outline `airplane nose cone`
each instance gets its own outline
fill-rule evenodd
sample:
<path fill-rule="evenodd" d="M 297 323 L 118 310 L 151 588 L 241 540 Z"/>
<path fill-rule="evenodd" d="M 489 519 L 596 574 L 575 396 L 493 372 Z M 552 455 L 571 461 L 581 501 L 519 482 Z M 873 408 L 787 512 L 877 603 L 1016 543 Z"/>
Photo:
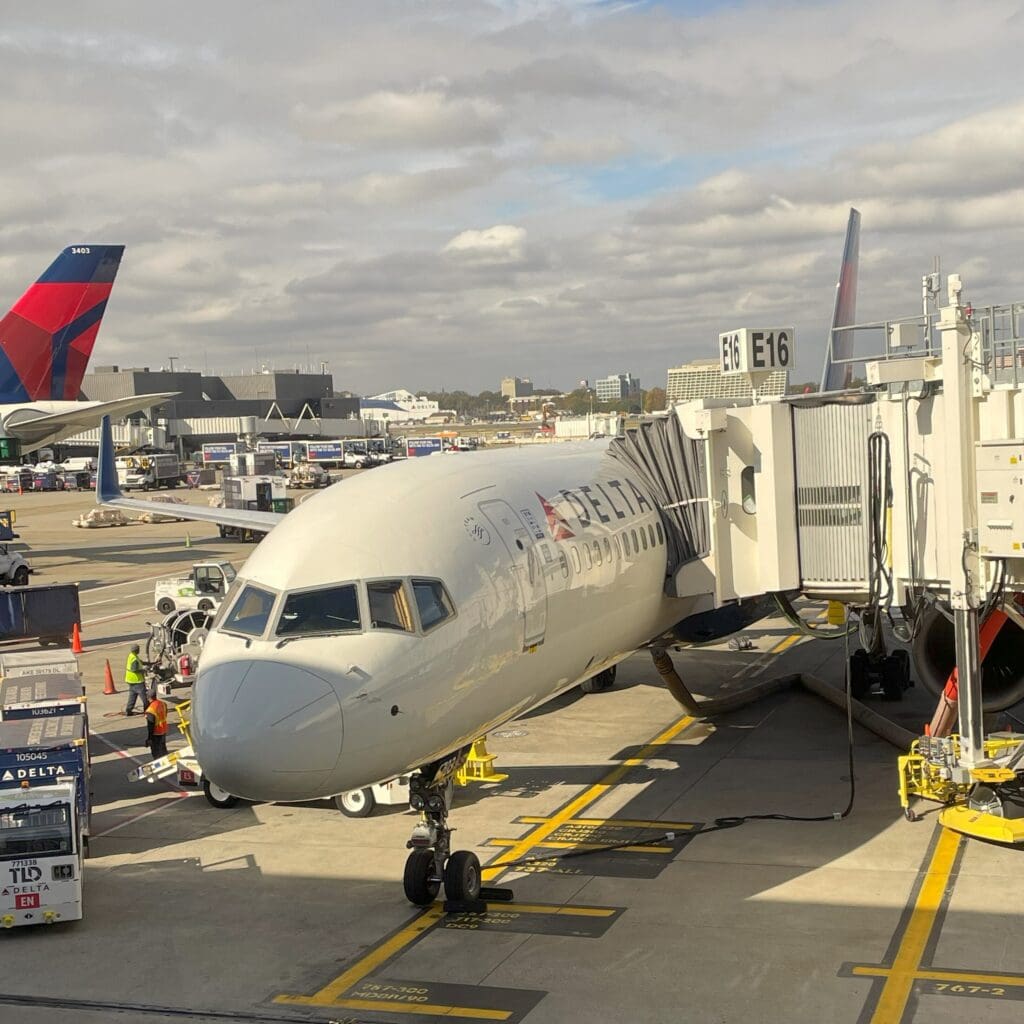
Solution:
<path fill-rule="evenodd" d="M 234 795 L 261 801 L 307 800 L 318 795 L 317 786 L 330 775 L 340 757 L 343 738 L 343 722 L 339 700 L 332 686 L 325 679 L 301 668 L 276 662 L 250 660 L 218 664 L 200 673 L 196 681 L 192 712 L 192 737 L 199 764 L 212 781 Z"/>

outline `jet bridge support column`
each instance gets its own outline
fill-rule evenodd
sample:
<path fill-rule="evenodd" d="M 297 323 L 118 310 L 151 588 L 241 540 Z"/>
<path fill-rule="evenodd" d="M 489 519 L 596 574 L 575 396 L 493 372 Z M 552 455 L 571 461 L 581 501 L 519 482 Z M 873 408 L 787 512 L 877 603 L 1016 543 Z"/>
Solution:
<path fill-rule="evenodd" d="M 980 337 L 971 330 L 965 309 L 960 303 L 961 283 L 958 274 L 948 277 L 949 304 L 941 309 L 938 326 L 942 341 L 943 384 L 946 395 L 949 420 L 949 443 L 946 450 L 947 485 L 949 489 L 950 602 L 954 617 L 959 697 L 959 727 L 962 766 L 974 766 L 984 759 L 984 746 L 978 606 L 982 590 L 980 577 L 981 567 L 977 552 L 977 526 L 975 506 L 975 399 L 981 394 Z"/>

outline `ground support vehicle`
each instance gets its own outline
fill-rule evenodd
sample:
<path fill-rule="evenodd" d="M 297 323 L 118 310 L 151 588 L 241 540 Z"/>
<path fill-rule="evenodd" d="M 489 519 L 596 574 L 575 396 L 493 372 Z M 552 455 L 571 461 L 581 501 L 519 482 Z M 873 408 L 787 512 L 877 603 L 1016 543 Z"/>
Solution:
<path fill-rule="evenodd" d="M 241 476 L 225 477 L 222 481 L 222 508 L 240 509 L 286 513 L 294 506 L 294 501 L 287 496 L 287 482 L 283 477 L 265 475 L 261 476 Z M 219 525 L 220 537 L 233 537 L 246 541 L 258 541 L 265 535 L 261 532 L 230 526 Z"/>
<path fill-rule="evenodd" d="M 0 591 L 0 640 L 13 640 L 37 637 L 41 646 L 70 644 L 74 625 L 81 622 L 77 583 L 33 587 L 13 587 Z"/>
<path fill-rule="evenodd" d="M 162 697 L 168 697 L 174 688 L 187 687 L 193 684 L 200 654 L 213 618 L 212 612 L 196 610 L 170 612 L 160 623 L 149 623 L 151 633 L 146 642 L 145 661 L 153 667 L 154 677 L 150 686 Z"/>
<path fill-rule="evenodd" d="M 231 583 L 235 578 L 235 571 L 229 562 L 201 562 L 193 565 L 191 572 L 186 576 L 162 579 L 156 582 L 154 590 L 154 608 L 164 616 L 173 612 L 190 610 L 213 611 L 220 605 Z"/>
<path fill-rule="evenodd" d="M 330 477 L 327 471 L 319 464 L 304 462 L 299 462 L 290 471 L 288 479 L 289 486 L 296 488 L 311 488 L 316 489 L 326 487 L 330 484 Z"/>
<path fill-rule="evenodd" d="M 82 866 L 85 839 L 73 781 L 0 791 L 0 870 L 3 876 L 0 886 L 0 923 L 4 928 L 79 920 L 83 917 Z"/>
<path fill-rule="evenodd" d="M 370 816 L 378 805 L 384 806 L 393 805 L 409 805 L 409 776 L 402 776 L 393 780 L 340 794 L 334 797 L 334 803 L 344 816 L 358 818 Z"/>
<path fill-rule="evenodd" d="M 116 460 L 119 486 L 125 491 L 137 488 L 144 491 L 163 487 L 170 488 L 178 486 L 182 479 L 182 468 L 176 456 L 169 453 L 152 453 L 154 454 L 127 456 Z"/>
<path fill-rule="evenodd" d="M 28 584 L 29 575 L 32 571 L 28 563 L 20 553 L 10 549 L 8 543 L 0 543 L 0 584 L 23 587 Z"/>
<path fill-rule="evenodd" d="M 77 813 L 76 845 L 87 855 L 90 817 L 90 766 L 85 717 L 82 713 L 0 721 L 0 792 L 15 790 L 21 792 L 34 787 L 58 784 L 71 784 L 74 794 L 73 803 Z"/>

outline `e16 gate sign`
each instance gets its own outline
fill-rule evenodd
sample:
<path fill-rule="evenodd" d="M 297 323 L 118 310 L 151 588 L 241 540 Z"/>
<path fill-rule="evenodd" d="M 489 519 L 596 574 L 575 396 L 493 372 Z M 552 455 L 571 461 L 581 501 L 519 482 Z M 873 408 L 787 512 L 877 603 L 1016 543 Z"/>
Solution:
<path fill-rule="evenodd" d="M 744 328 L 719 334 L 720 369 L 723 375 L 769 373 L 773 371 L 790 369 L 794 362 L 795 352 L 795 330 L 788 328 Z"/>

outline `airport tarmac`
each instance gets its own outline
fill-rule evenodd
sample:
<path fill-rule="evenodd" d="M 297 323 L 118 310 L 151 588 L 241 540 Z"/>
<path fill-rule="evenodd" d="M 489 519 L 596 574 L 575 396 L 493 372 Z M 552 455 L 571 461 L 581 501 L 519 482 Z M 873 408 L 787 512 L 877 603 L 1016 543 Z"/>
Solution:
<path fill-rule="evenodd" d="M 851 815 L 840 821 L 758 820 L 715 830 L 718 817 L 773 814 L 826 817 L 843 810 L 849 798 L 846 721 L 841 713 L 801 690 L 790 689 L 708 725 L 687 718 L 665 690 L 645 653 L 622 663 L 614 690 L 585 696 L 574 690 L 489 736 L 488 745 L 507 781 L 458 790 L 453 815 L 458 847 L 474 849 L 487 866 L 487 883 L 512 887 L 514 902 L 492 905 L 484 917 L 444 916 L 439 905 L 421 912 L 405 903 L 400 881 L 413 814 L 389 807 L 362 821 L 345 818 L 331 804 L 210 806 L 202 796 L 166 783 L 129 784 L 125 773 L 146 756 L 142 720 L 123 718 L 124 694 L 103 696 L 103 665 L 109 657 L 120 691 L 127 648 L 154 619 L 152 583 L 203 558 L 228 559 L 240 567 L 251 547 L 219 539 L 215 526 L 179 522 L 82 531 L 69 522 L 92 502 L 87 494 L 30 494 L 8 498 L 37 583 L 80 582 L 94 772 L 93 856 L 86 864 L 84 921 L 4 933 L 0 1022 L 359 1021 L 393 1024 L 446 1020 L 510 1022 L 784 1022 L 1018 1021 L 1024 1010 L 1021 851 L 964 841 L 939 829 L 929 806 L 921 823 L 906 823 L 898 806 L 894 748 L 856 727 L 856 798 Z M 780 618 L 748 631 L 754 649 L 703 648 L 674 655 L 677 668 L 695 692 L 710 695 L 788 673 L 807 672 L 840 685 L 843 644 L 804 641 Z M 931 715 L 931 703 L 917 687 L 901 703 L 871 705 L 916 732 Z M 590 845 L 633 844 L 619 850 L 554 859 Z"/>

